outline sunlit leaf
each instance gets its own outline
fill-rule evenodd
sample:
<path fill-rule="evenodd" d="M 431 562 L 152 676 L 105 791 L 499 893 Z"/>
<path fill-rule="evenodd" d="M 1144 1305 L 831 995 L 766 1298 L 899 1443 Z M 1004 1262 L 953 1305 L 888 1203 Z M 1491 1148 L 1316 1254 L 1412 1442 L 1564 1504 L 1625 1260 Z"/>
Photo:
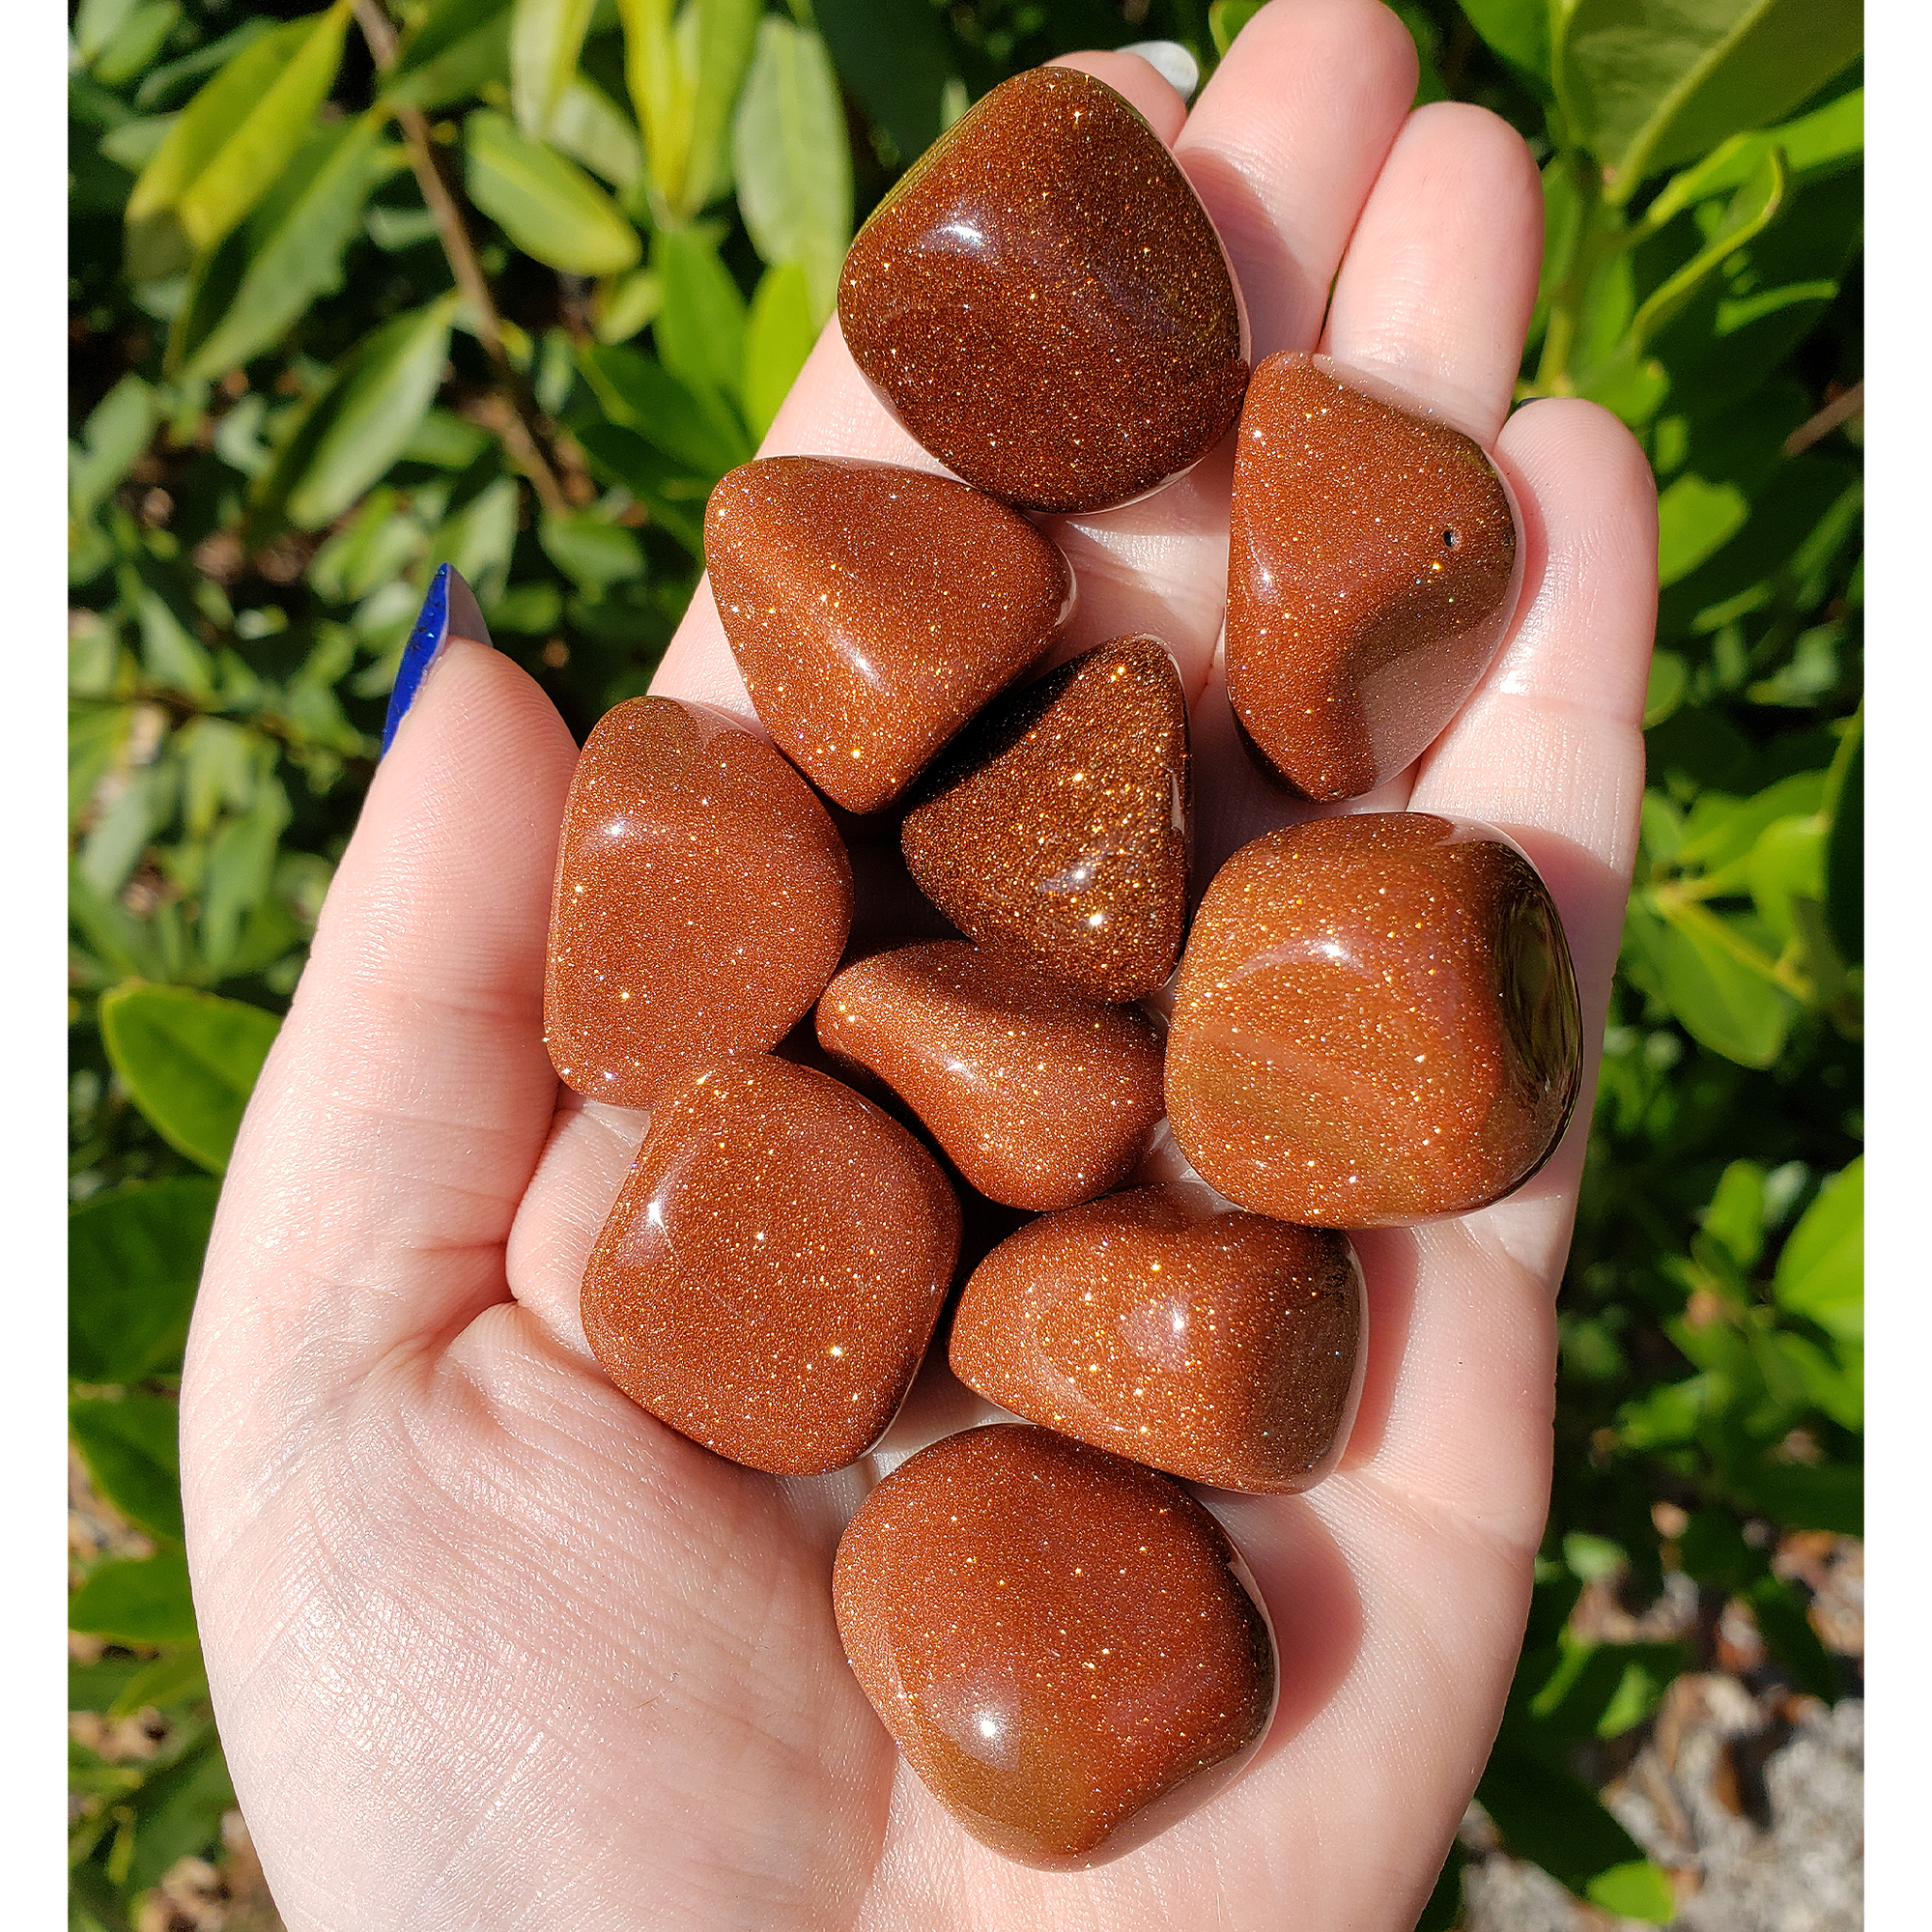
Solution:
<path fill-rule="evenodd" d="M 553 268 L 588 276 L 617 273 L 635 265 L 643 251 L 638 232 L 604 192 L 578 167 L 546 146 L 526 140 L 507 118 L 484 108 L 469 114 L 465 125 L 468 188 L 475 205 L 497 221 L 519 247 Z"/>

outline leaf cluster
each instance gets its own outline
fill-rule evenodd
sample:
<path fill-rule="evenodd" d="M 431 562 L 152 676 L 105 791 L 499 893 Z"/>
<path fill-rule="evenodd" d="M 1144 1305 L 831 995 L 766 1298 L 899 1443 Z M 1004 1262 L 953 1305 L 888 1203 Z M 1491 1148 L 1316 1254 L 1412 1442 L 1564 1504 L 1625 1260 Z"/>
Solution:
<path fill-rule="evenodd" d="M 384 699 L 430 574 L 448 560 L 473 584 L 498 643 L 538 676 L 581 736 L 610 704 L 642 690 L 698 578 L 705 497 L 758 443 L 826 321 L 853 226 L 939 131 L 1007 73 L 1070 48 L 1177 38 L 1210 69 L 1257 9 L 1254 0 L 82 0 L 71 10 L 71 1436 L 99 1493 L 153 1548 L 87 1566 L 73 1596 L 75 1710 L 163 1719 L 163 1748 L 135 1762 L 74 1747 L 73 1922 L 121 1929 L 177 1857 L 213 1850 L 231 1793 L 209 1714 L 182 1553 L 173 1392 L 220 1172 L 369 776 Z M 1661 602 L 1642 837 L 1561 1324 L 1558 1476 L 1528 1641 L 1481 1799 L 1508 1844 L 1608 1912 L 1667 1920 L 1671 1888 L 1597 1799 L 1593 1770 L 1707 1649 L 1591 1641 L 1572 1610 L 1585 1586 L 1646 1602 L 1677 1571 L 1708 1611 L 1742 1604 L 1785 1681 L 1827 1697 L 1849 1687 L 1772 1557 L 1785 1530 L 1858 1531 L 1861 1469 L 1861 77 L 1859 8 L 1838 0 L 1393 0 L 1418 47 L 1418 99 L 1478 99 L 1520 128 L 1544 168 L 1547 256 L 1520 394 L 1593 397 L 1640 439 L 1660 484 Z M 1453 1923 L 1461 1892 L 1454 1853 L 1425 1921 Z"/>

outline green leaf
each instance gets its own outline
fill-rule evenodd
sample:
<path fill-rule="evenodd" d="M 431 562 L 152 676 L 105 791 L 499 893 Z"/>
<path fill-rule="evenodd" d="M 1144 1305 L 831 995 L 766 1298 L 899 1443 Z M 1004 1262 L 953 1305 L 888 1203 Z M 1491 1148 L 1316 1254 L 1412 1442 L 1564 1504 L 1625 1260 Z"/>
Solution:
<path fill-rule="evenodd" d="M 760 0 L 690 0 L 674 22 L 670 0 L 617 0 L 624 32 L 627 81 L 643 136 L 649 175 L 662 220 L 676 226 L 692 218 L 729 185 L 730 160 L 726 141 L 732 109 L 752 57 L 761 8 Z"/>
<path fill-rule="evenodd" d="M 1660 649 L 1654 652 L 1650 665 L 1642 724 L 1646 730 L 1667 719 L 1678 707 L 1684 696 L 1688 680 L 1688 668 L 1682 656 L 1672 651 Z"/>
<path fill-rule="evenodd" d="M 1208 10 L 1209 32 L 1217 52 L 1225 57 L 1241 30 L 1262 9 L 1264 0 L 1214 0 Z"/>
<path fill-rule="evenodd" d="M 166 1711 L 205 1700 L 208 1689 L 205 1662 L 198 1642 L 175 1647 L 146 1665 L 136 1664 L 113 1697 L 108 1709 L 108 1716 L 130 1716 L 145 1708 Z"/>
<path fill-rule="evenodd" d="M 131 1393 L 119 1400 L 76 1400 L 70 1404 L 70 1428 L 75 1445 L 86 1462 L 97 1490 L 127 1519 L 158 1535 L 179 1540 L 184 1534 L 180 1487 L 177 1406 L 171 1401 Z"/>
<path fill-rule="evenodd" d="M 159 412 L 152 388 L 131 372 L 120 379 L 85 421 L 82 445 L 69 445 L 69 508 L 71 519 L 85 520 L 103 502 L 144 453 Z"/>
<path fill-rule="evenodd" d="M 1762 1250 L 1766 1210 L 1765 1173 L 1755 1162 L 1738 1159 L 1725 1168 L 1712 1200 L 1702 1214 L 1703 1233 L 1721 1244 L 1740 1270 L 1748 1270 Z"/>
<path fill-rule="evenodd" d="M 958 62 L 940 16 L 924 0 L 816 0 L 811 14 L 832 54 L 838 72 L 892 145 L 891 162 L 909 163 L 936 139 L 944 128 L 944 105 L 949 88 L 959 89 Z M 1232 3 L 1246 14 L 1258 10 L 1247 0 L 1219 0 L 1209 12 L 1210 23 Z"/>
<path fill-rule="evenodd" d="M 1794 1589 L 1776 1577 L 1763 1577 L 1744 1596 L 1771 1650 L 1789 1667 L 1802 1689 L 1829 1703 L 1836 1702 L 1841 1690 L 1830 1656 L 1815 1633 Z"/>
<path fill-rule="evenodd" d="M 689 467 L 675 462 L 635 431 L 609 421 L 584 422 L 575 433 L 593 472 L 647 507 L 654 522 L 684 547 L 694 559 L 702 556 L 702 513 L 708 487 L 690 473 Z"/>
<path fill-rule="evenodd" d="M 739 207 L 754 246 L 766 264 L 797 263 L 805 271 L 814 324 L 823 325 L 836 307 L 838 280 L 852 231 L 852 180 L 841 103 L 830 55 L 817 35 L 770 14 L 760 22 L 756 52 L 738 106 L 733 134 Z"/>
<path fill-rule="evenodd" d="M 640 544 L 631 531 L 589 511 L 567 517 L 546 517 L 540 528 L 540 542 L 547 555 L 582 590 L 594 594 L 643 573 L 644 559 Z"/>
<path fill-rule="evenodd" d="M 789 261 L 767 269 L 754 294 L 746 331 L 743 395 L 753 434 L 761 441 L 814 346 L 817 334 L 803 268 Z"/>
<path fill-rule="evenodd" d="M 637 270 L 599 284 L 592 305 L 593 327 L 599 343 L 613 344 L 628 341 L 654 319 L 662 303 L 662 286 L 656 274 L 648 270 Z"/>
<path fill-rule="evenodd" d="M 69 1373 L 80 1381 L 99 1384 L 132 1383 L 178 1370 L 218 1192 L 215 1181 L 199 1177 L 180 1177 L 106 1195 L 73 1209 L 69 1222 Z"/>
<path fill-rule="evenodd" d="M 187 383 L 210 380 L 245 363 L 281 340 L 317 298 L 340 287 L 342 253 L 356 231 L 364 204 L 381 172 L 376 158 L 384 117 L 374 111 L 357 120 L 320 127 L 304 143 L 281 180 L 239 232 L 195 266 L 187 298 L 170 329 L 168 367 Z"/>
<path fill-rule="evenodd" d="M 552 116 L 548 140 L 628 195 L 640 180 L 643 164 L 639 135 L 629 116 L 598 87 L 580 74 L 568 84 Z"/>
<path fill-rule="evenodd" d="M 163 1549 L 152 1557 L 139 1560 L 112 1560 L 98 1567 L 69 1600 L 69 1628 L 128 1643 L 164 1644 L 194 1638 L 196 1631 L 185 1556 L 179 1549 Z"/>
<path fill-rule="evenodd" d="M 113 1068 L 141 1111 L 171 1147 L 217 1174 L 224 1171 L 247 1097 L 279 1027 L 278 1017 L 255 1007 L 185 988 L 134 982 L 103 994 L 99 1009 L 103 1039 Z"/>
<path fill-rule="evenodd" d="M 1550 70 L 1550 0 L 1462 0 L 1463 11 L 1490 47 L 1522 72 L 1548 85 Z"/>
<path fill-rule="evenodd" d="M 1798 936 L 1793 903 L 1802 896 L 1822 904 L 1825 895 L 1824 867 L 1827 831 L 1823 818 L 1816 813 L 1776 819 L 1762 832 L 1745 863 L 1745 879 L 1760 916 L 1783 945 L 1790 946 Z"/>
<path fill-rule="evenodd" d="M 245 19 L 231 32 L 146 73 L 134 95 L 136 106 L 144 112 L 170 107 L 185 99 L 192 91 L 192 83 L 217 71 L 243 48 L 275 30 L 275 21 L 258 15 Z"/>
<path fill-rule="evenodd" d="M 409 39 L 383 83 L 382 100 L 431 109 L 472 97 L 490 85 L 507 85 L 510 75 L 511 0 L 437 0 L 419 28 Z"/>
<path fill-rule="evenodd" d="M 529 138 L 540 141 L 550 133 L 554 116 L 576 71 L 594 0 L 514 0 L 510 43 L 512 100 L 517 126 Z"/>
<path fill-rule="evenodd" d="M 1767 126 L 1790 114 L 1857 58 L 1862 46 L 1862 10 L 1858 0 L 1577 0 L 1559 14 L 1553 63 L 1554 91 L 1570 129 L 1609 172 L 1607 199 L 1620 204 L 1652 174 L 1705 155 L 1730 134 Z"/>
<path fill-rule="evenodd" d="M 1633 320 L 1627 339 L 1637 355 L 1722 268 L 1726 262 L 1771 223 L 1782 206 L 1787 180 L 1783 152 L 1774 147 L 1765 155 L 1750 178 L 1736 190 L 1714 233 L 1695 256 L 1643 301 Z"/>
<path fill-rule="evenodd" d="M 1812 1465 L 1765 1460 L 1753 1467 L 1729 1470 L 1729 1487 L 1742 1507 L 1785 1528 L 1821 1530 L 1839 1535 L 1861 1536 L 1863 1532 L 1863 1470 L 1828 1464 Z"/>
<path fill-rule="evenodd" d="M 134 1893 L 156 1884 L 182 1858 L 217 1850 L 221 1818 L 234 1804 L 234 1792 L 213 1723 L 192 1734 L 171 1761 L 147 1776 L 129 1804 L 135 1823 L 134 1839 L 126 1876 L 127 1890 Z"/>
<path fill-rule="evenodd" d="M 661 232 L 653 242 L 653 269 L 660 282 L 662 301 L 654 325 L 656 342 L 665 369 L 693 391 L 737 395 L 745 364 L 746 306 L 711 238 L 692 229 Z"/>
<path fill-rule="evenodd" d="M 603 191 L 579 168 L 548 148 L 524 139 L 506 117 L 484 108 L 469 115 L 465 125 L 468 188 L 474 203 L 500 225 L 518 248 L 554 269 L 587 276 L 615 273 L 635 266 L 642 251 L 638 232 Z"/>
<path fill-rule="evenodd" d="M 1583 1893 L 1591 1903 L 1617 1917 L 1668 1925 L 1676 1917 L 1676 1899 L 1667 1873 L 1653 1861 L 1640 1859 L 1610 1868 L 1590 1880 Z"/>
<path fill-rule="evenodd" d="M 1695 905 L 1674 904 L 1667 919 L 1634 900 L 1626 919 L 1626 944 L 1647 973 L 1653 989 L 1695 1039 L 1745 1066 L 1767 1067 L 1776 1060 L 1799 1009 L 1797 1001 L 1748 961 L 1755 950 L 1735 932 L 1735 923 Z"/>
<path fill-rule="evenodd" d="M 1863 1244 L 1862 1156 L 1826 1182 L 1785 1243 L 1773 1280 L 1773 1296 L 1781 1308 L 1815 1321 L 1840 1340 L 1862 1339 Z"/>
<path fill-rule="evenodd" d="M 1803 116 L 1759 132 L 1735 134 L 1667 183 L 1643 212 L 1646 226 L 1659 227 L 1696 202 L 1742 187 L 1774 148 L 1783 151 L 1788 174 L 1795 185 L 1829 176 L 1859 161 L 1863 152 L 1864 99 L 1862 87 L 1854 87 Z"/>
<path fill-rule="evenodd" d="M 1862 960 L 1864 880 L 1863 834 L 1864 818 L 1863 741 L 1861 730 L 1849 759 L 1835 807 L 1825 861 L 1828 918 L 1832 936 L 1844 959 L 1855 962 Z"/>
<path fill-rule="evenodd" d="M 108 87 L 120 87 L 149 67 L 180 19 L 182 10 L 176 0 L 147 0 L 135 7 L 91 65 L 95 77 Z"/>
<path fill-rule="evenodd" d="M 608 415 L 620 426 L 635 431 L 669 458 L 712 482 L 753 454 L 741 431 L 732 424 L 726 412 L 694 393 L 654 359 L 628 346 L 597 346 L 580 352 L 580 367 Z"/>
<path fill-rule="evenodd" d="M 142 282 L 167 276 L 220 242 L 268 192 L 290 161 L 334 81 L 350 12 L 350 0 L 339 0 L 326 12 L 298 20 L 243 47 L 192 99 L 134 185 L 126 210 L 128 266 L 130 278 Z"/>
<path fill-rule="evenodd" d="M 332 521 L 384 475 L 409 446 L 440 386 L 456 296 L 452 293 L 421 308 L 396 317 L 364 339 L 345 359 L 252 493 L 251 515 L 264 526 L 282 514 L 298 527 L 317 528 Z"/>
<path fill-rule="evenodd" d="M 1478 1798 L 1513 1852 L 1539 1864 L 1571 1889 L 1587 1896 L 1590 1885 L 1626 1865 L 1642 1862 L 1641 1849 L 1585 1783 L 1559 1766 L 1528 1753 L 1500 1738 L 1476 1792 Z"/>

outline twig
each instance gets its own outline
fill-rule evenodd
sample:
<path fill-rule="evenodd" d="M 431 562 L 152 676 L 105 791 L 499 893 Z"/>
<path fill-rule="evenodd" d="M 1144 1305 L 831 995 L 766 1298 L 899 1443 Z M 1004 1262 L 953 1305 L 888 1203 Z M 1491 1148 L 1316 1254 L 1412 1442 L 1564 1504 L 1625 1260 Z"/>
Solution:
<path fill-rule="evenodd" d="M 546 512 L 566 515 L 570 507 L 547 450 L 548 427 L 530 385 L 509 357 L 493 295 L 475 253 L 462 211 L 441 171 L 426 117 L 418 107 L 397 102 L 393 107 L 414 173 L 455 281 L 476 319 L 477 333 L 512 406 L 504 414 L 501 433 L 511 457 L 527 477 Z M 354 11 L 378 71 L 386 72 L 395 63 L 398 47 L 396 32 L 379 0 L 353 0 Z"/>
<path fill-rule="evenodd" d="M 1861 413 L 1863 406 L 1863 384 L 1861 380 L 1823 407 L 1789 435 L 1783 445 L 1783 454 L 1788 457 L 1796 456 L 1813 445 L 1852 417 Z"/>

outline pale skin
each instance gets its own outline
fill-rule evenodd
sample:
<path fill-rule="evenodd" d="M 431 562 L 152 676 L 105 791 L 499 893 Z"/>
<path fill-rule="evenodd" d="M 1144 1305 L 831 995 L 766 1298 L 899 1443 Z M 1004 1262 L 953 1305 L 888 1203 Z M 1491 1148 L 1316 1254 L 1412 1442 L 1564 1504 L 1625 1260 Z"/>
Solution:
<path fill-rule="evenodd" d="M 596 1370 L 577 1315 L 583 1263 L 646 1123 L 561 1090 L 540 1041 L 545 929 L 573 739 L 533 681 L 481 643 L 452 643 L 381 765 L 235 1153 L 197 1307 L 182 1398 L 189 1554 L 213 1698 L 238 1792 L 283 1916 L 295 1932 L 445 1928 L 1406 1928 L 1421 1906 L 1488 1754 L 1519 1648 L 1548 1490 L 1558 1287 L 1642 790 L 1641 713 L 1655 606 L 1655 512 L 1648 466 L 1622 427 L 1588 403 L 1542 400 L 1508 413 L 1542 248 L 1537 171 L 1518 136 L 1478 108 L 1443 103 L 1409 112 L 1415 59 L 1402 25 L 1372 0 L 1273 0 L 1188 111 L 1168 84 L 1131 54 L 1073 58 L 1133 99 L 1187 169 L 1229 245 L 1260 355 L 1313 347 L 1391 377 L 1491 447 L 1521 506 L 1527 569 L 1516 625 L 1479 690 L 1418 765 L 1353 809 L 1443 810 L 1488 820 L 1522 842 L 1548 878 L 1574 948 L 1590 1047 L 1584 1100 L 1559 1153 L 1521 1193 L 1481 1214 L 1360 1237 L 1372 1313 L 1366 1397 L 1340 1471 L 1304 1498 L 1207 1494 L 1259 1577 L 1281 1647 L 1281 1707 L 1243 1779 L 1155 1841 L 1091 1874 L 1040 1874 L 980 1847 L 904 1768 L 843 1662 L 829 1603 L 832 1551 L 867 1475 L 785 1483 L 718 1461 L 630 1404 Z M 1195 702 L 1199 888 L 1236 846 L 1294 813 L 1249 771 L 1232 733 L 1218 667 L 1231 454 L 1228 446 L 1142 504 L 1049 526 L 1078 569 L 1083 600 L 1064 654 L 1148 630 L 1173 648 Z M 764 447 L 925 464 L 857 377 L 834 324 L 818 345 Z M 655 686 L 751 715 L 707 591 L 699 590 Z M 936 1375 L 918 1397 L 925 1435 L 967 1416 Z"/>

